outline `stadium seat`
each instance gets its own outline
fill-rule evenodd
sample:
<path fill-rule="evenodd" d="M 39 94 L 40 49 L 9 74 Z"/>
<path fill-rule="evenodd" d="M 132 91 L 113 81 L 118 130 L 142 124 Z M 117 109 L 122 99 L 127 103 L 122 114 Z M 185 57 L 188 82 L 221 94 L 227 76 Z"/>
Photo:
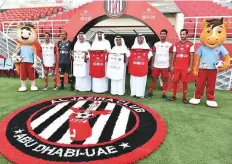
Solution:
<path fill-rule="evenodd" d="M 227 7 L 224 7 L 219 4 L 216 3 L 212 1 L 183 1 L 175 0 L 175 2 L 185 16 L 228 16 L 232 15 L 232 10 Z M 197 13 L 194 13 L 194 11 L 197 11 Z"/>
<path fill-rule="evenodd" d="M 191 37 L 195 36 L 194 35 L 195 23 L 191 22 L 187 22 L 184 24 L 184 28 L 186 28 L 189 32 L 188 36 Z"/>
<path fill-rule="evenodd" d="M 62 12 L 63 11 L 63 7 L 60 6 L 58 9 L 59 12 Z"/>
<path fill-rule="evenodd" d="M 227 37 L 231 38 L 232 36 L 232 29 L 231 26 L 228 30 L 227 28 Z"/>

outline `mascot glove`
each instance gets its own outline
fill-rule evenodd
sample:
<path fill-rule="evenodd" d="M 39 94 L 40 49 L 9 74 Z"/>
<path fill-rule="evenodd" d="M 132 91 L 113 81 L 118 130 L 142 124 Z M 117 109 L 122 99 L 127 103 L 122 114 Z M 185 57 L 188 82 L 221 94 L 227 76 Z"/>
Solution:
<path fill-rule="evenodd" d="M 35 63 L 31 66 L 35 69 L 37 68 L 37 64 Z"/>
<path fill-rule="evenodd" d="M 219 72 L 222 72 L 226 70 L 231 66 L 229 65 L 224 64 L 223 66 L 219 68 Z"/>

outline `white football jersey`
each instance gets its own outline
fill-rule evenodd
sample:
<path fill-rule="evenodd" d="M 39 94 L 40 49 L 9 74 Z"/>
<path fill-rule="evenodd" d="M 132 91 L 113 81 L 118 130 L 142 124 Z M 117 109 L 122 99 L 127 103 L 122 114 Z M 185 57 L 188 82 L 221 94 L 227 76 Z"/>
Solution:
<path fill-rule="evenodd" d="M 154 64 L 153 66 L 157 68 L 168 68 L 169 66 L 169 53 L 173 50 L 169 49 L 173 46 L 172 45 L 170 42 L 161 43 L 163 42 L 158 42 L 154 44 L 153 52 L 154 51 L 155 51 L 155 55 Z"/>
<path fill-rule="evenodd" d="M 41 45 L 42 51 L 43 63 L 45 67 L 52 67 L 55 63 L 55 52 L 54 54 L 55 50 L 55 44 L 50 42 L 49 44 L 43 43 Z"/>
<path fill-rule="evenodd" d="M 106 75 L 109 79 L 114 80 L 122 80 L 124 77 L 124 72 L 125 66 L 124 59 L 124 55 L 120 54 L 118 54 L 110 53 L 108 56 L 107 70 Z"/>
<path fill-rule="evenodd" d="M 81 52 L 74 52 L 73 59 L 74 59 L 73 64 L 73 75 L 76 77 L 85 77 L 86 75 L 86 70 L 87 72 L 86 67 L 87 63 L 85 61 L 85 53 Z"/>

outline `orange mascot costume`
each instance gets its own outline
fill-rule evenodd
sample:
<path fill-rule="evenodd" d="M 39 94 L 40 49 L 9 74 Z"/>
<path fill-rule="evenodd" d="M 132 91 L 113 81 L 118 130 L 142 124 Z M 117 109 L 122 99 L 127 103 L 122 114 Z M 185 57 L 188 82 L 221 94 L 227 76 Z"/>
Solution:
<path fill-rule="evenodd" d="M 18 29 L 16 38 L 19 43 L 16 47 L 15 53 L 12 55 L 12 59 L 15 64 L 16 70 L 16 72 L 20 75 L 21 85 L 19 89 L 18 90 L 19 92 L 23 92 L 27 90 L 26 84 L 26 80 L 27 78 L 31 81 L 31 85 L 30 90 L 33 91 L 37 91 L 38 89 L 35 82 L 35 70 L 37 62 L 37 59 L 36 48 L 32 45 L 36 42 L 37 38 L 37 33 L 33 26 L 29 24 L 30 25 L 19 26 Z"/>
<path fill-rule="evenodd" d="M 223 23 L 223 18 L 221 19 L 203 20 L 203 30 L 200 36 L 200 40 L 202 44 L 196 52 L 194 59 L 194 63 L 193 72 L 195 76 L 197 76 L 196 90 L 195 93 L 194 98 L 190 99 L 189 103 L 195 105 L 199 104 L 201 99 L 203 95 L 204 89 L 206 86 L 206 96 L 207 100 L 206 102 L 207 106 L 212 107 L 219 107 L 215 99 L 215 89 L 217 73 L 219 71 L 223 71 L 227 70 L 230 66 L 230 57 L 229 53 L 223 45 L 222 45 L 226 39 L 226 31 L 231 23 L 229 22 Z M 224 61 L 220 61 L 220 57 L 222 57 Z"/>

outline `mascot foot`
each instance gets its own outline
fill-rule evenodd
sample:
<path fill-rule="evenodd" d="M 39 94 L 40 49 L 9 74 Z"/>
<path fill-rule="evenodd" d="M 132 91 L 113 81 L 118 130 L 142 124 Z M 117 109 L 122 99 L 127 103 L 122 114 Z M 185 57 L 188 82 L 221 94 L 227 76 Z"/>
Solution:
<path fill-rule="evenodd" d="M 30 90 L 33 91 L 38 91 L 38 87 L 36 86 L 31 86 Z"/>
<path fill-rule="evenodd" d="M 27 90 L 26 86 L 21 86 L 18 90 L 19 92 L 23 92 L 27 91 Z"/>
<path fill-rule="evenodd" d="M 191 104 L 196 105 L 200 104 L 200 99 L 192 98 L 189 100 L 190 105 Z"/>
<path fill-rule="evenodd" d="M 218 105 L 216 101 L 212 101 L 208 100 L 206 102 L 207 106 L 214 108 L 218 107 Z"/>

